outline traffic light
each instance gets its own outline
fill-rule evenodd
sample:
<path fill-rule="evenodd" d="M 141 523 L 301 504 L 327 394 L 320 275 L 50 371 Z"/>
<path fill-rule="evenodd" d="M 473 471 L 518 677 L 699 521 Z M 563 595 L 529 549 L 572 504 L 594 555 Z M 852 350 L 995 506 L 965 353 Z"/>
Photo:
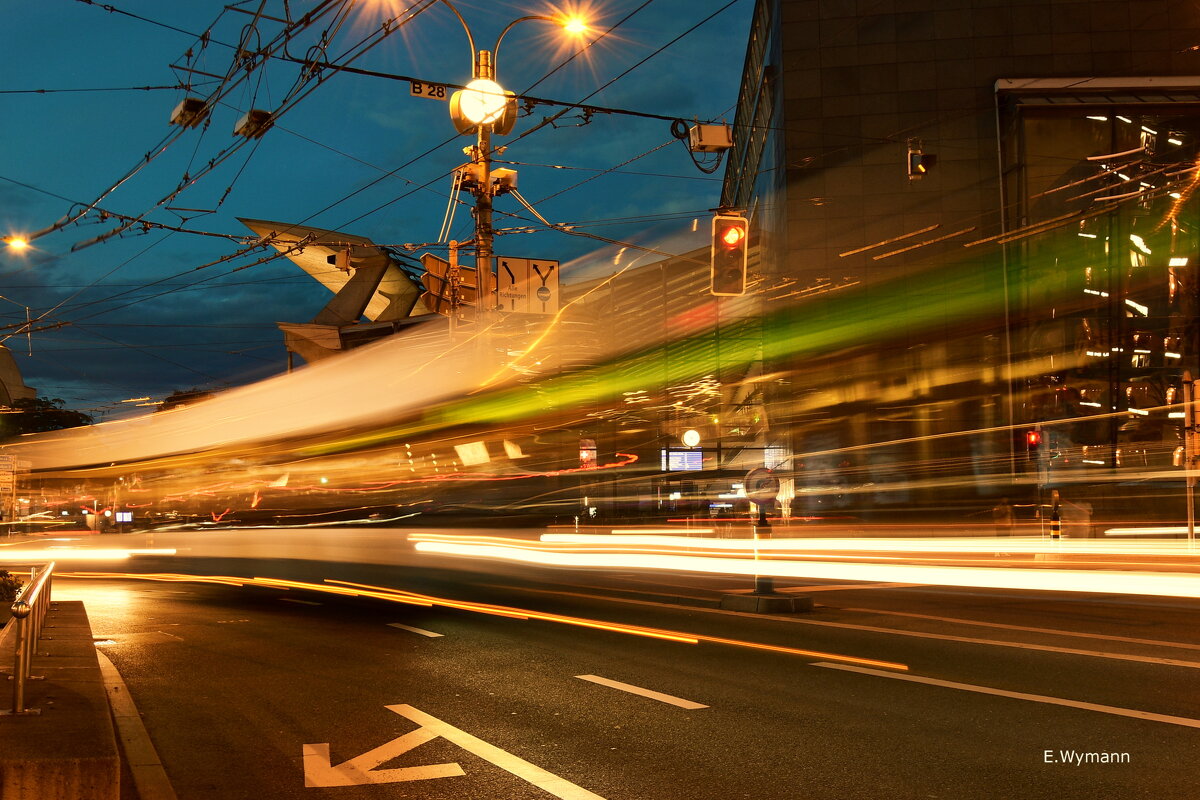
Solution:
<path fill-rule="evenodd" d="M 742 216 L 718 215 L 713 218 L 712 231 L 710 293 L 717 296 L 738 296 L 745 294 L 746 275 L 748 255 L 748 221 Z"/>
<path fill-rule="evenodd" d="M 1032 428 L 1024 431 L 1024 441 L 1026 446 L 1027 460 L 1035 460 L 1038 458 L 1039 450 L 1043 438 L 1040 429 Z"/>
<path fill-rule="evenodd" d="M 916 180 L 925 176 L 935 164 L 937 159 L 935 154 L 924 153 L 919 147 L 910 145 L 908 149 L 907 158 L 907 173 L 909 180 Z"/>

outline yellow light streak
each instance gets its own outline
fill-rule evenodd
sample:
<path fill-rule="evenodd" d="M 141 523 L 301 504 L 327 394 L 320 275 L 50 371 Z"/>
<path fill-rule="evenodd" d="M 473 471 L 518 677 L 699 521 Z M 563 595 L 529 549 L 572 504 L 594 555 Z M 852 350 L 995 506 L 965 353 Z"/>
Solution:
<path fill-rule="evenodd" d="M 345 596 L 363 596 L 394 602 L 450 608 L 518 619 L 550 622 L 687 644 L 710 643 L 771 651 L 823 660 L 827 659 L 856 664 L 906 671 L 909 667 L 901 663 L 711 636 L 568 616 L 530 610 L 423 595 L 403 590 L 331 579 L 319 584 L 287 579 L 261 577 L 243 578 L 228 576 L 204 576 L 163 573 L 130 573 L 97 572 L 93 573 L 58 573 L 59 577 L 93 579 L 121 579 L 178 582 L 190 582 L 286 589 L 296 589 Z"/>

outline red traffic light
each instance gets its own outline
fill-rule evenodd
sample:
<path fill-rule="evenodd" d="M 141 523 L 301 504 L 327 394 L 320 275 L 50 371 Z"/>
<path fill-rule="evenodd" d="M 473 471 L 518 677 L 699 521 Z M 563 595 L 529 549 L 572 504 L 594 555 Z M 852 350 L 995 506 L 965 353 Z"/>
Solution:
<path fill-rule="evenodd" d="M 731 224 L 725 228 L 723 232 L 720 232 L 718 238 L 724 245 L 730 248 L 738 246 L 746 236 L 746 229 L 740 224 Z"/>
<path fill-rule="evenodd" d="M 1042 442 L 1042 434 L 1036 430 L 1028 430 L 1025 435 L 1026 442 L 1029 447 L 1037 447 Z"/>

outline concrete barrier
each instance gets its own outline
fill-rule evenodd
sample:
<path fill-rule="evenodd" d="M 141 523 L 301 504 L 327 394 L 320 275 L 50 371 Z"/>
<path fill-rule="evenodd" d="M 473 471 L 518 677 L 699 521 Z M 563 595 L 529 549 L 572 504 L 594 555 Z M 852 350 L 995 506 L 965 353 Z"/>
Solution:
<path fill-rule="evenodd" d="M 26 705 L 40 713 L 0 716 L 0 800 L 119 800 L 120 761 L 109 705 L 87 615 L 81 602 L 54 602 L 48 612 L 41 640 L 37 644 L 32 673 L 45 678 L 26 683 Z M 0 635 L 0 666 L 10 676 L 13 669 L 12 623 Z M 0 682 L 0 711 L 11 709 L 11 681 Z"/>

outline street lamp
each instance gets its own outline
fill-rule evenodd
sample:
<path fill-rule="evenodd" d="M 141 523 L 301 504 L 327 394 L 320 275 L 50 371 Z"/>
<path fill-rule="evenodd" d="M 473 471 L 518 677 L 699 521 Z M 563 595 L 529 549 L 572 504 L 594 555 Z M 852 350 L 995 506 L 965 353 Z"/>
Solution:
<path fill-rule="evenodd" d="M 519 23 L 532 20 L 547 21 L 560 26 L 569 33 L 580 35 L 587 31 L 587 25 L 577 17 L 535 15 L 523 16 L 511 22 L 503 29 L 491 51 L 477 49 L 470 29 L 462 15 L 450 0 L 441 0 L 457 17 L 466 33 L 472 56 L 473 79 L 464 89 L 454 93 L 450 101 L 451 118 L 460 133 L 476 132 L 476 145 L 470 149 L 475 215 L 476 268 L 479 284 L 479 313 L 484 316 L 499 303 L 492 281 L 493 232 L 492 213 L 493 201 L 491 135 L 506 135 L 512 129 L 516 115 L 516 97 L 496 82 L 496 67 L 500 45 L 508 32 Z"/>

